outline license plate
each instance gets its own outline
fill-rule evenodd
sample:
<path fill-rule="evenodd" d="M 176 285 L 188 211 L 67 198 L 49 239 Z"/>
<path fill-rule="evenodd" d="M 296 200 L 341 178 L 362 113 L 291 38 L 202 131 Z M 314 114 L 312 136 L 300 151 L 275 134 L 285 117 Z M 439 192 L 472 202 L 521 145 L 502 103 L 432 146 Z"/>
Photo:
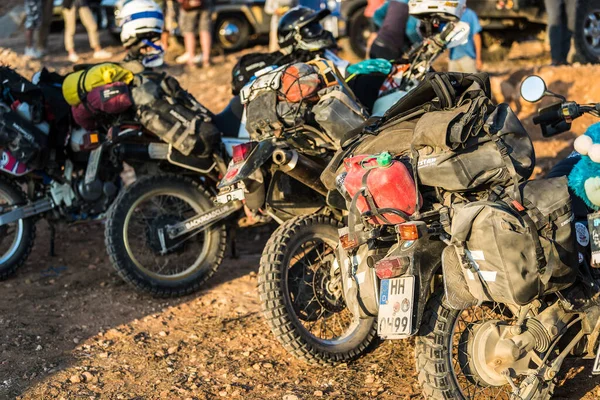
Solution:
<path fill-rule="evenodd" d="M 592 372 L 593 375 L 600 375 L 600 348 L 598 348 L 595 360 L 594 365 Z"/>
<path fill-rule="evenodd" d="M 414 292 L 415 280 L 414 276 L 407 276 L 398 278 L 386 279 L 382 280 L 380 286 L 380 303 L 378 315 L 378 332 L 379 336 L 385 339 L 400 339 L 408 337 L 412 334 L 412 321 L 414 302 Z"/>
<path fill-rule="evenodd" d="M 97 172 L 102 151 L 102 146 L 99 147 L 91 151 L 85 176 L 85 184 L 89 184 L 93 182 L 96 178 Z"/>
<path fill-rule="evenodd" d="M 220 194 L 216 196 L 216 200 L 218 203 L 225 204 L 229 203 L 236 200 L 245 200 L 244 191 L 242 188 L 239 188 L 229 192 L 228 193 Z"/>

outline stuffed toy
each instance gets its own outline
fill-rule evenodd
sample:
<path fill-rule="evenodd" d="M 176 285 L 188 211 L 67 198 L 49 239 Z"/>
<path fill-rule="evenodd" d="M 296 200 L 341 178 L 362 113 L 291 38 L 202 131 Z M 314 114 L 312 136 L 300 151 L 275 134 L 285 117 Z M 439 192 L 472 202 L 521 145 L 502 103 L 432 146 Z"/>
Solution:
<path fill-rule="evenodd" d="M 574 167 L 568 178 L 569 186 L 577 196 L 581 198 L 591 208 L 595 210 L 600 210 L 600 123 L 595 123 L 588 128 L 584 135 L 577 138 L 574 143 L 574 147 L 577 152 L 581 154 L 581 158 Z"/>

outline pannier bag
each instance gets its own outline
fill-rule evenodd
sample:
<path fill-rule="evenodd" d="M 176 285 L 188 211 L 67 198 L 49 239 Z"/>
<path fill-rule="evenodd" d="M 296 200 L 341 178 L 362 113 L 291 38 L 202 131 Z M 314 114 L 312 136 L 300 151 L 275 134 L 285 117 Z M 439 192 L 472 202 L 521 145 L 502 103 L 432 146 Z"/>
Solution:
<path fill-rule="evenodd" d="M 0 147 L 6 148 L 17 160 L 26 164 L 32 168 L 40 167 L 42 150 L 47 144 L 48 138 L 46 134 L 33 124 L 34 123 L 20 116 L 17 112 L 10 110 L 3 110 L 0 107 Z"/>
<path fill-rule="evenodd" d="M 566 177 L 530 181 L 520 185 L 517 199 L 501 194 L 501 201 L 479 201 L 455 206 L 451 229 L 451 245 L 444 251 L 443 270 L 446 283 L 446 296 L 452 307 L 461 308 L 487 301 L 493 301 L 522 306 L 545 294 L 564 289 L 574 282 L 578 266 L 573 227 L 573 217 Z"/>
<path fill-rule="evenodd" d="M 72 107 L 72 111 L 75 122 L 85 129 L 90 130 L 97 128 L 98 122 L 98 116 L 104 114 L 120 114 L 128 110 L 133 105 L 130 91 L 128 85 L 122 82 L 116 82 L 97 87 L 93 89 L 86 95 L 85 100 L 78 105 Z"/>
<path fill-rule="evenodd" d="M 149 131 L 171 145 L 177 150 L 187 156 L 193 153 L 194 156 L 203 157 L 209 156 L 220 141 L 220 133 L 212 122 L 214 116 L 187 92 L 181 88 L 177 80 L 164 74 L 151 73 L 137 74 L 133 84 L 132 94 L 134 105 L 141 124 Z"/>
<path fill-rule="evenodd" d="M 68 104 L 72 106 L 78 105 L 82 100 L 81 95 L 89 92 L 94 88 L 115 82 L 122 82 L 128 85 L 133 79 L 133 73 L 130 71 L 114 63 L 101 63 L 93 66 L 89 68 L 72 73 L 66 76 L 62 88 L 64 97 Z"/>
<path fill-rule="evenodd" d="M 420 205 L 421 201 L 417 196 L 416 186 L 411 173 L 402 162 L 392 159 L 390 153 L 382 153 L 378 155 L 360 155 L 344 160 L 344 165 L 347 172 L 343 182 L 344 187 L 353 200 L 349 210 L 358 209 L 359 213 L 371 212 L 370 222 L 376 224 L 397 224 L 405 222 L 417 209 L 417 201 Z"/>
<path fill-rule="evenodd" d="M 346 133 L 359 127 L 367 120 L 367 115 L 364 109 L 339 86 L 333 86 L 320 90 L 318 93 L 320 100 L 312 109 L 315 119 L 331 139 L 339 146 Z"/>
<path fill-rule="evenodd" d="M 535 165 L 535 157 L 533 145 L 527 133 L 514 113 L 507 104 L 499 104 L 484 120 L 485 112 L 491 110 L 477 101 L 465 100 L 461 106 L 452 110 L 426 113 L 417 122 L 412 142 L 413 148 L 417 150 L 418 176 L 421 184 L 439 188 L 449 191 L 470 191 L 486 189 L 492 186 L 528 180 Z M 485 121 L 481 127 L 480 121 Z"/>

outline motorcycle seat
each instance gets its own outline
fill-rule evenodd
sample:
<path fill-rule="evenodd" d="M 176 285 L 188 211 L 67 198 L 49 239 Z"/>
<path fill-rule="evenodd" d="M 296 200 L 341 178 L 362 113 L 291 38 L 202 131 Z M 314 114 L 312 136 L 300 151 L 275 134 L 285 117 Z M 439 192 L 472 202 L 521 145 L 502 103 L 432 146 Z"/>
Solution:
<path fill-rule="evenodd" d="M 243 113 L 243 108 L 239 96 L 234 96 L 226 107 L 218 114 L 214 115 L 214 123 L 224 137 L 237 137 L 239 131 Z"/>

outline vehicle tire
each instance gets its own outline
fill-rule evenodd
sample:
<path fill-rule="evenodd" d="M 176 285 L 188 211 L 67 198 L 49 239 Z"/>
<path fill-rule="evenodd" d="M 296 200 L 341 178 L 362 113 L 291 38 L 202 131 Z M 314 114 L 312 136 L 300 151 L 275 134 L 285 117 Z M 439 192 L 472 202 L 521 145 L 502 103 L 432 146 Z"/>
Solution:
<path fill-rule="evenodd" d="M 367 39 L 372 31 L 372 27 L 369 19 L 364 15 L 365 7 L 361 7 L 352 14 L 349 20 L 348 36 L 349 36 L 350 47 L 357 57 L 362 58 L 366 58 L 367 44 Z"/>
<path fill-rule="evenodd" d="M 471 400 L 508 398 L 512 388 L 507 383 L 503 386 L 485 386 L 476 369 L 467 349 L 468 344 L 461 351 L 453 345 L 456 334 L 460 340 L 465 335 L 474 335 L 480 325 L 473 322 L 464 317 L 466 310 L 453 310 L 445 304 L 443 291 L 438 291 L 431 297 L 426 306 L 421 325 L 415 344 L 416 369 L 418 374 L 418 380 L 422 388 L 422 394 L 425 399 L 444 399 Z M 489 303 L 495 306 L 483 304 L 479 315 L 476 311 L 469 315 L 498 318 L 498 314 L 507 318 L 507 309 L 504 305 L 497 303 Z M 554 389 L 554 383 L 550 382 L 543 387 L 529 393 L 523 400 L 545 400 L 550 398 Z M 471 331 L 455 332 L 455 329 L 461 324 L 472 327 Z M 458 343 L 467 343 L 467 340 Z"/>
<path fill-rule="evenodd" d="M 148 176 L 140 178 L 120 193 L 108 213 L 105 234 L 106 245 L 111 262 L 121 277 L 139 290 L 157 297 L 171 297 L 187 295 L 196 291 L 213 275 L 222 262 L 226 248 L 226 232 L 224 224 L 215 224 L 199 234 L 177 241 L 163 237 L 161 242 L 159 232 L 164 226 L 183 221 L 214 206 L 209 194 L 190 179 L 176 175 L 168 175 Z M 168 274 L 165 268 L 168 264 L 175 269 L 174 273 Z M 160 253 L 166 245 L 169 250 Z M 141 246 L 136 246 L 136 241 L 142 242 Z M 148 209 L 141 207 L 148 203 Z"/>
<path fill-rule="evenodd" d="M 247 47 L 250 37 L 250 27 L 248 22 L 243 16 L 237 15 L 221 15 L 218 19 L 215 27 L 214 34 L 217 45 L 226 51 L 235 51 L 243 49 Z"/>
<path fill-rule="evenodd" d="M 3 280 L 14 274 L 18 268 L 24 264 L 32 250 L 35 239 L 35 222 L 32 217 L 9 224 L 0 227 L 0 280 Z M 27 202 L 27 197 L 20 187 L 14 182 L 6 177 L 0 176 L 0 209 L 17 205 L 25 205 Z"/>
<path fill-rule="evenodd" d="M 600 63 L 600 0 L 579 0 L 577 4 L 577 21 L 574 40 L 578 56 L 588 62 L 593 63 Z"/>
<path fill-rule="evenodd" d="M 338 282 L 332 281 L 330 273 L 335 254 L 333 250 L 338 243 L 338 228 L 342 225 L 330 217 L 319 215 L 309 215 L 294 218 L 281 225 L 273 234 L 266 245 L 261 258 L 258 280 L 258 288 L 263 313 L 273 333 L 284 347 L 296 357 L 307 362 L 323 364 L 332 364 L 352 360 L 366 351 L 375 338 L 376 332 L 375 318 L 354 321 L 345 305 L 341 291 L 341 274 Z M 326 320 L 332 323 L 336 317 L 342 332 L 338 334 L 330 327 L 332 337 L 317 337 L 315 331 L 310 330 L 322 316 L 323 318 L 317 330 L 324 329 L 327 334 Z M 351 318 L 350 325 L 344 329 L 343 323 L 347 322 Z M 305 307 L 301 302 L 310 295 Z M 314 263 L 310 263 L 311 256 L 317 256 Z M 296 260 L 297 251 L 304 256 Z M 308 260 L 310 267 L 305 264 L 303 260 Z M 303 323 L 312 323 L 310 328 Z M 290 266 L 291 260 L 295 260 L 294 265 Z"/>

